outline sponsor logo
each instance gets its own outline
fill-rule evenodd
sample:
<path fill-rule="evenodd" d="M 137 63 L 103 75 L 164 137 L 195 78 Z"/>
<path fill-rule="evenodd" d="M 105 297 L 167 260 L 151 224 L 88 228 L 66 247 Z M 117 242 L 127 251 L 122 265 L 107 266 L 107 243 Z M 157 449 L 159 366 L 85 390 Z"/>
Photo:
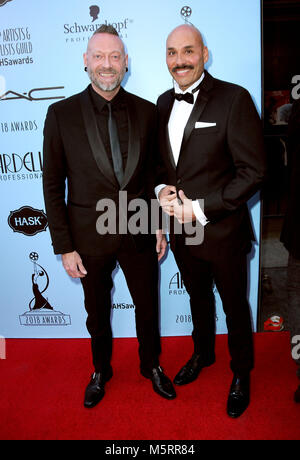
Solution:
<path fill-rule="evenodd" d="M 176 272 L 170 279 L 168 289 L 169 295 L 184 295 L 187 293 L 182 279 L 181 274 L 180 272 Z"/>
<path fill-rule="evenodd" d="M 66 43 L 75 43 L 83 41 L 88 41 L 91 36 L 102 24 L 111 25 L 116 29 L 121 39 L 127 38 L 130 24 L 133 23 L 133 20 L 129 18 L 121 18 L 111 20 L 102 17 L 102 11 L 98 5 L 93 5 L 89 7 L 89 15 L 92 19 L 91 18 L 91 23 L 81 23 L 76 20 L 71 23 L 65 23 L 63 26 L 63 31 Z"/>
<path fill-rule="evenodd" d="M 0 181 L 5 182 L 13 181 L 26 180 L 41 179 L 43 166 L 42 159 L 42 154 L 39 150 L 39 152 L 28 152 L 25 154 L 18 154 L 14 153 L 10 154 L 0 154 Z"/>
<path fill-rule="evenodd" d="M 267 331 L 274 331 L 274 332 L 278 331 L 282 331 L 284 328 L 284 321 L 283 317 L 275 313 L 269 317 L 268 317 L 264 323 L 264 330 Z"/>
<path fill-rule="evenodd" d="M 24 99 L 28 101 L 39 101 L 43 100 L 64 99 L 66 96 L 58 95 L 54 95 L 52 92 L 64 88 L 64 86 L 58 86 L 56 87 L 52 87 L 36 88 L 32 89 L 28 92 L 19 93 L 14 91 L 10 90 L 1 95 L 0 96 L 0 100 L 3 101 L 20 99 Z M 48 95 L 47 92 L 51 92 Z"/>
<path fill-rule="evenodd" d="M 0 66 L 11 66 L 23 64 L 30 64 L 34 63 L 32 55 L 33 51 L 33 46 L 31 40 L 31 35 L 28 27 L 19 27 L 15 28 L 0 29 Z"/>
<path fill-rule="evenodd" d="M 33 265 L 33 272 L 31 276 L 33 297 L 29 302 L 29 310 L 19 316 L 20 324 L 22 326 L 66 326 L 71 325 L 71 320 L 70 315 L 67 315 L 53 308 L 49 301 L 45 296 L 45 293 L 49 285 L 49 277 L 45 269 L 37 263 L 39 256 L 36 252 L 30 252 L 29 258 Z"/>
<path fill-rule="evenodd" d="M 184 19 L 185 23 L 189 23 L 188 17 L 189 18 L 190 18 L 192 14 L 192 10 L 191 7 L 187 6 L 185 6 L 181 8 L 180 13 L 181 17 Z"/>
<path fill-rule="evenodd" d="M 47 217 L 45 213 L 41 210 L 35 209 L 29 206 L 24 206 L 19 209 L 11 212 L 8 218 L 8 223 L 15 233 L 16 232 L 21 233 L 28 236 L 33 236 L 40 232 L 46 231 L 48 226 Z"/>
<path fill-rule="evenodd" d="M 93 22 L 98 19 L 98 16 L 100 12 L 100 9 L 98 5 L 93 5 L 89 7 L 90 13 L 91 19 L 92 17 L 92 22 Z"/>

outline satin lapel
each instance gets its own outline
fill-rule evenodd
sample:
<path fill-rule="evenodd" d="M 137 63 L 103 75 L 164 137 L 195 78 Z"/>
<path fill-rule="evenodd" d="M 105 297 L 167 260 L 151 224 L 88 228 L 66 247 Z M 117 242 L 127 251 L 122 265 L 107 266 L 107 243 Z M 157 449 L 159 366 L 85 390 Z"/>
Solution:
<path fill-rule="evenodd" d="M 135 171 L 137 167 L 140 155 L 140 135 L 139 131 L 137 114 L 135 106 L 130 96 L 131 95 L 126 94 L 126 99 L 128 118 L 129 141 L 128 146 L 128 155 L 125 169 L 123 182 L 121 188 L 124 189 L 127 185 Z"/>
<path fill-rule="evenodd" d="M 96 119 L 93 108 L 91 99 L 89 95 L 88 88 L 80 94 L 80 100 L 84 123 L 89 143 L 94 157 L 96 162 L 99 169 L 102 173 L 114 186 L 118 186 L 113 170 L 103 143 L 99 134 Z"/>
<path fill-rule="evenodd" d="M 209 99 L 209 92 L 213 87 L 213 77 L 205 70 L 205 76 L 201 85 L 199 93 L 193 109 L 186 126 L 184 132 L 181 148 L 181 152 L 188 140 L 192 132 L 195 128 L 195 123 L 199 120 L 204 109 Z"/>
<path fill-rule="evenodd" d="M 195 124 L 199 119 L 208 101 L 208 96 L 204 93 L 200 91 L 191 114 L 188 120 L 187 124 L 185 128 L 182 142 L 181 149 L 182 150 L 187 142 L 191 134 L 191 133 L 195 128 Z"/>
<path fill-rule="evenodd" d="M 164 135 L 163 144 L 161 144 L 166 146 L 168 156 L 171 163 L 174 169 L 176 169 L 176 165 L 174 159 L 169 136 L 168 124 L 171 112 L 173 105 L 174 99 L 172 90 L 169 91 L 167 103 L 165 107 L 165 111 L 163 115 L 163 137 Z"/>

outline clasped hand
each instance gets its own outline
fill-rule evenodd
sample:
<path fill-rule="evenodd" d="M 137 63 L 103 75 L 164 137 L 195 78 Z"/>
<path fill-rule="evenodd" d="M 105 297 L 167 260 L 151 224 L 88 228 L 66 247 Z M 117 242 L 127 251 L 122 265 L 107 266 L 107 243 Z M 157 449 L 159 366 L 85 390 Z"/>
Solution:
<path fill-rule="evenodd" d="M 192 222 L 196 220 L 196 217 L 194 213 L 193 208 L 192 200 L 188 199 L 182 190 L 179 191 L 177 196 L 176 187 L 168 185 L 161 190 L 158 197 L 161 206 L 164 212 L 170 216 L 174 216 L 181 224 Z"/>

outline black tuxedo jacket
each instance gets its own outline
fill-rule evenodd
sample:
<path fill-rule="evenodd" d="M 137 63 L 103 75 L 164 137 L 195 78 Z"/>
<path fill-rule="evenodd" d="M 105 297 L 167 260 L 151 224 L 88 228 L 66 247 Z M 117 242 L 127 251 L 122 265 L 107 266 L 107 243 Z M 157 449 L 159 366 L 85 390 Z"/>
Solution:
<path fill-rule="evenodd" d="M 168 132 L 168 123 L 174 99 L 174 90 L 169 90 L 160 96 L 157 103 L 159 122 L 159 139 L 161 150 L 161 162 L 156 184 L 162 183 L 175 185 L 178 192 L 181 188 L 187 197 L 194 200 L 204 199 L 204 212 L 209 222 L 204 228 L 204 241 L 201 245 L 189 247 L 194 251 L 198 251 L 204 256 L 217 253 L 226 246 L 250 249 L 254 237 L 247 206 L 247 201 L 259 189 L 265 174 L 265 154 L 261 121 L 249 93 L 242 87 L 215 79 L 206 71 L 194 107 L 185 129 L 178 162 L 176 167 L 173 159 Z M 196 122 L 204 122 L 216 124 L 213 127 L 195 128 Z"/>
<path fill-rule="evenodd" d="M 49 107 L 44 126 L 44 150 L 43 185 L 46 210 L 55 254 L 62 254 L 76 250 L 83 255 L 96 255 L 113 252 L 120 244 L 120 234 L 99 235 L 96 229 L 97 219 L 101 213 L 96 211 L 96 203 L 102 199 L 110 199 L 116 203 L 116 219 L 119 214 L 119 194 L 120 188 L 115 177 L 112 166 L 99 134 L 88 88 L 82 92 L 54 104 Z M 154 104 L 127 92 L 121 88 L 125 95 L 128 115 L 129 137 L 128 156 L 121 190 L 127 192 L 129 200 L 140 198 L 149 200 L 154 187 L 154 142 L 156 138 L 156 109 Z M 133 236 L 137 249 L 141 249 L 146 245 L 153 243 L 153 236 L 141 234 Z"/>

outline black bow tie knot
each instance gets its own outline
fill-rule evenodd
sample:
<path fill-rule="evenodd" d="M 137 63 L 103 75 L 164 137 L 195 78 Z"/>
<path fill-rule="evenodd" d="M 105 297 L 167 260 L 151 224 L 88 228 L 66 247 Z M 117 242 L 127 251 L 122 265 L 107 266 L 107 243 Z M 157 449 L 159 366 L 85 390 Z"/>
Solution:
<path fill-rule="evenodd" d="M 194 102 L 194 96 L 193 94 L 188 92 L 188 93 L 183 94 L 181 93 L 175 93 L 175 99 L 179 101 L 186 101 L 188 103 L 193 104 Z"/>

